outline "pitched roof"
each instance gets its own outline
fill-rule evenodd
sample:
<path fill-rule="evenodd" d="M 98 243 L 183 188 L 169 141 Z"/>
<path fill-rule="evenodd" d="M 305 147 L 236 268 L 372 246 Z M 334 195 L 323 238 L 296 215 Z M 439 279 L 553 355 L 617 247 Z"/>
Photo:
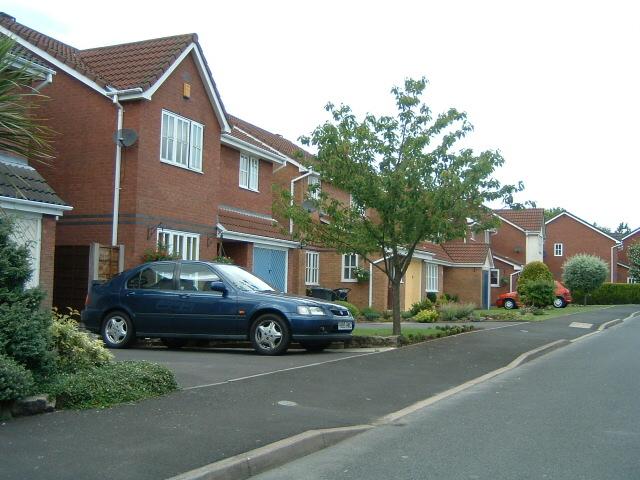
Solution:
<path fill-rule="evenodd" d="M 55 192 L 38 172 L 33 167 L 16 161 L 12 161 L 5 158 L 0 158 L 0 197 L 6 197 L 20 200 L 24 200 L 43 203 L 60 206 L 66 206 L 66 204 Z"/>
<path fill-rule="evenodd" d="M 629 238 L 632 237 L 637 234 L 640 233 L 640 228 L 638 228 L 625 235 L 620 239 L 623 241 L 624 241 Z"/>
<path fill-rule="evenodd" d="M 265 151 L 276 157 L 280 159 L 281 163 L 285 161 L 285 157 L 279 152 L 249 135 L 241 130 L 236 126 L 232 124 L 232 130 L 228 135 L 236 139 Z"/>
<path fill-rule="evenodd" d="M 497 209 L 493 212 L 500 217 L 526 231 L 542 231 L 544 223 L 544 209 L 540 208 L 532 208 L 530 209 L 523 209 L 519 210 L 507 209 Z"/>
<path fill-rule="evenodd" d="M 484 243 L 470 242 L 465 242 L 461 240 L 454 240 L 443 244 L 442 246 L 454 263 L 473 264 L 482 264 L 486 261 L 490 246 Z"/>
<path fill-rule="evenodd" d="M 610 233 L 603 230 L 598 227 L 593 225 L 586 221 L 569 212 L 565 211 L 557 215 L 551 219 L 545 222 L 545 224 L 549 224 L 555 221 L 559 218 L 563 216 L 569 217 L 577 222 L 582 224 L 587 227 L 604 236 L 616 243 L 621 243 L 619 239 L 614 236 Z"/>
<path fill-rule="evenodd" d="M 431 242 L 424 242 L 419 244 L 416 249 L 422 251 L 427 252 L 433 254 L 435 260 L 437 260 L 449 263 L 454 262 L 451 258 L 440 244 L 436 244 Z"/>
<path fill-rule="evenodd" d="M 272 133 L 266 130 L 239 118 L 229 114 L 228 116 L 230 123 L 234 126 L 284 155 L 298 162 L 313 161 L 316 157 L 293 142 L 277 134 Z"/>

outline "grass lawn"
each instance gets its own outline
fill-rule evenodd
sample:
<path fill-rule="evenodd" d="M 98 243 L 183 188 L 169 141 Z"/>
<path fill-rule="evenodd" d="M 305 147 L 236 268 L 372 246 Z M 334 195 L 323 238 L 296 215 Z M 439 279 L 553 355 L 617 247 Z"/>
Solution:
<path fill-rule="evenodd" d="M 360 329 L 356 328 L 353 332 L 354 335 L 365 336 L 392 336 L 392 327 L 390 326 L 388 327 L 372 328 Z M 423 328 L 415 328 L 403 326 L 402 329 L 402 335 L 406 336 L 411 335 L 416 335 L 420 334 L 425 336 L 434 335 L 441 330 L 439 330 L 432 328 L 427 329 Z"/>
<path fill-rule="evenodd" d="M 502 308 L 493 308 L 489 310 L 475 310 L 474 314 L 485 317 L 490 317 L 497 314 L 498 318 L 490 319 L 493 321 L 543 321 L 548 319 L 555 318 L 578 313 L 583 313 L 600 310 L 609 307 L 604 305 L 593 305 L 585 306 L 572 304 L 564 308 L 558 309 L 551 307 L 545 310 L 543 315 L 534 315 L 530 313 L 521 314 L 519 310 L 506 310 Z"/>

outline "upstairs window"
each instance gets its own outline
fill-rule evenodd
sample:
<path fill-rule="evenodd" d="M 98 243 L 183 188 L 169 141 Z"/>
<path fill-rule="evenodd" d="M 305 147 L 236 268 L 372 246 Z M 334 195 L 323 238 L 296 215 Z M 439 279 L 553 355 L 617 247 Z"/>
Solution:
<path fill-rule="evenodd" d="M 321 183 L 319 177 L 313 175 L 308 177 L 309 197 L 315 199 L 319 199 L 320 195 Z"/>
<path fill-rule="evenodd" d="M 163 110 L 162 114 L 161 137 L 161 150 L 160 155 L 161 161 L 199 172 L 202 172 L 203 125 L 185 118 Z"/>
<path fill-rule="evenodd" d="M 554 246 L 554 256 L 559 256 L 557 257 L 563 256 L 563 244 L 561 243 L 555 243 Z"/>
<path fill-rule="evenodd" d="M 255 191 L 258 191 L 259 165 L 259 159 L 242 154 L 240 156 L 239 183 L 239 187 Z"/>

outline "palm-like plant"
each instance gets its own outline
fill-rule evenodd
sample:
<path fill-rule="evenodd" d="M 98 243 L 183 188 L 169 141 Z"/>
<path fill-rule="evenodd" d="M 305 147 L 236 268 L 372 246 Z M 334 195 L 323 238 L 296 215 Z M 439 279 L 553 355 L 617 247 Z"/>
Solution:
<path fill-rule="evenodd" d="M 47 163 L 52 157 L 53 150 L 50 143 L 53 132 L 34 115 L 38 100 L 46 97 L 33 88 L 33 84 L 40 79 L 37 71 L 27 63 L 21 60 L 19 55 L 14 54 L 14 41 L 8 37 L 0 37 L 0 151 L 8 152 L 28 159 Z"/>

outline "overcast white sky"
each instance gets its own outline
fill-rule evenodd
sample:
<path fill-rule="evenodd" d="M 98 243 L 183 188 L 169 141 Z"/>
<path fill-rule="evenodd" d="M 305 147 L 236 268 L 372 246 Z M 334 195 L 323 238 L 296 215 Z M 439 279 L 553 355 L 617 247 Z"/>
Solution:
<path fill-rule="evenodd" d="M 349 103 L 357 113 L 393 114 L 391 87 L 402 83 L 405 77 L 428 77 L 427 101 L 437 112 L 451 106 L 466 111 L 475 127 L 470 143 L 475 149 L 500 149 L 507 163 L 496 175 L 503 182 L 525 181 L 526 189 L 519 200 L 534 200 L 541 207 L 562 206 L 586 220 L 615 229 L 620 221 L 628 222 L 631 228 L 640 228 L 638 138 L 640 103 L 640 2 L 615 0 L 589 1 L 496 1 L 492 0 L 392 1 L 209 1 L 171 2 L 138 0 L 127 2 L 22 1 L 4 0 L 2 9 L 24 24 L 78 48 L 102 46 L 196 31 L 228 112 L 294 140 L 327 119 L 323 107 L 327 101 Z"/>

